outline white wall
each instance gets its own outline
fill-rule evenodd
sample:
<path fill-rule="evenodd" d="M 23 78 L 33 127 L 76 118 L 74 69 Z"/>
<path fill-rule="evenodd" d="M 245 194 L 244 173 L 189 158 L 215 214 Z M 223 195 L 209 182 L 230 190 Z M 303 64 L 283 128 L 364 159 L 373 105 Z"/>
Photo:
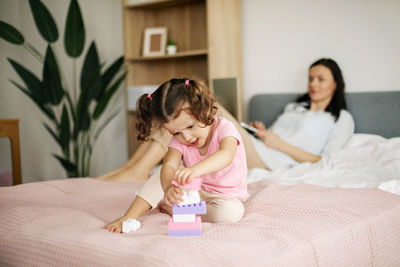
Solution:
<path fill-rule="evenodd" d="M 317 59 L 323 57 L 330 57 L 337 61 L 344 75 L 347 91 L 365 91 L 400 90 L 400 0 L 338 0 L 334 1 L 320 0 L 243 0 L 243 47 L 245 104 L 255 93 L 300 92 L 305 92 L 307 87 L 307 73 L 309 65 Z"/>
<path fill-rule="evenodd" d="M 338 62 L 344 74 L 348 91 L 367 91 L 400 90 L 400 1 L 393 0 L 242 0 L 243 12 L 243 60 L 245 104 L 252 95 L 259 93 L 294 92 L 306 92 L 308 66 L 319 57 L 331 57 Z M 5 58 L 9 56 L 35 68 L 35 63 L 28 54 L 0 40 L 0 118 L 20 118 L 23 174 L 24 182 L 65 177 L 63 170 L 51 156 L 58 148 L 41 125 L 44 118 L 30 100 L 7 82 L 8 77 L 16 77 Z M 80 0 L 80 4 L 84 17 L 89 40 L 95 39 L 102 59 L 109 62 L 122 53 L 122 27 L 121 0 Z M 127 151 L 124 114 L 121 114 L 104 132 L 95 149 L 93 161 L 93 174 L 98 175 L 123 163 L 126 159 Z M 20 28 L 32 43 L 44 49 L 44 45 L 37 36 L 26 0 L 0 0 L 0 19 L 11 22 Z M 54 14 L 60 29 L 63 29 L 69 0 L 45 0 L 44 2 Z M 9 163 L 7 143 L 0 139 L 0 174 Z M 122 90 L 113 103 L 113 108 L 123 108 L 123 96 Z M 60 45 L 59 52 L 63 49 Z"/>
<path fill-rule="evenodd" d="M 55 153 L 60 153 L 59 148 L 41 124 L 46 119 L 30 99 L 7 81 L 8 77 L 19 80 L 7 60 L 7 57 L 13 58 L 36 73 L 41 77 L 41 69 L 35 59 L 21 47 L 14 46 L 0 39 L 0 118 L 19 118 L 23 182 L 27 182 L 67 177 L 64 170 L 50 154 Z M 82 0 L 79 1 L 85 24 L 86 36 L 85 53 L 91 41 L 95 39 L 101 61 L 110 63 L 123 54 L 121 0 Z M 114 119 L 102 133 L 95 146 L 92 161 L 92 175 L 95 176 L 106 172 L 124 163 L 127 159 L 127 141 L 125 123 L 125 108 L 124 95 L 122 87 L 108 106 L 108 114 L 117 109 L 121 110 L 120 114 Z M 28 41 L 44 53 L 46 44 L 39 35 L 30 12 L 28 1 L 24 0 L 0 0 L 0 19 L 10 23 L 19 29 Z M 65 73 L 70 85 L 72 80 L 72 62 L 65 54 L 63 44 L 63 38 L 66 16 L 70 0 L 42 0 L 52 14 L 57 23 L 60 39 L 57 43 L 57 50 L 61 58 Z M 11 169 L 9 142 L 4 138 L 0 138 L 0 174 Z M 77 65 L 80 74 L 81 59 Z"/>

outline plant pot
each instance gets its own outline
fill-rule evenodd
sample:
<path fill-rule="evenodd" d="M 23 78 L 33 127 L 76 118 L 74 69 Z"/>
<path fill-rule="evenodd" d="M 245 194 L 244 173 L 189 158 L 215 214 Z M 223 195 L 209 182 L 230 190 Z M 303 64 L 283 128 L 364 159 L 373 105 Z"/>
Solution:
<path fill-rule="evenodd" d="M 168 45 L 167 48 L 167 54 L 170 55 L 176 54 L 177 50 L 177 46 L 175 45 Z"/>

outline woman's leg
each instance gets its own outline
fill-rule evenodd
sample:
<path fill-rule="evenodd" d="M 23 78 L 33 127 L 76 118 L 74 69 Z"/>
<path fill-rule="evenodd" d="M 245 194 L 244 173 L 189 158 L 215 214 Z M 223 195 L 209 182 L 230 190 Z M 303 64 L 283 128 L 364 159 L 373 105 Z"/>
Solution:
<path fill-rule="evenodd" d="M 247 164 L 248 168 L 263 168 L 267 169 L 267 168 L 261 159 L 255 148 L 253 143 L 250 137 L 250 135 L 244 128 L 240 126 L 238 121 L 224 108 L 219 104 L 217 104 L 218 108 L 218 111 L 216 115 L 221 116 L 227 119 L 233 123 L 236 127 L 241 135 L 245 148 L 246 152 L 246 156 Z"/>
<path fill-rule="evenodd" d="M 142 143 L 139 147 L 134 154 L 125 164 L 118 168 L 97 178 L 97 179 L 101 180 L 112 181 L 145 181 L 149 176 L 151 170 L 162 160 L 166 153 L 168 144 L 172 136 L 167 132 L 163 130 L 153 129 L 153 134 L 150 141 Z"/>

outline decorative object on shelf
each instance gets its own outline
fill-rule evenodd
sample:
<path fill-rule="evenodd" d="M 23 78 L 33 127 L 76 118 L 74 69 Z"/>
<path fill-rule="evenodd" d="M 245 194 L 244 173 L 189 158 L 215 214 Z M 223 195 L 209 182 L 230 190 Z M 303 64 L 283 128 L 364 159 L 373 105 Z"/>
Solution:
<path fill-rule="evenodd" d="M 168 55 L 172 55 L 176 54 L 177 51 L 177 47 L 175 41 L 170 40 L 169 42 L 168 40 L 167 47 L 167 53 Z"/>
<path fill-rule="evenodd" d="M 165 27 L 152 27 L 150 28 L 146 28 L 144 34 L 143 52 L 143 56 L 161 56 L 165 55 L 166 40 L 167 34 L 167 28 Z"/>
<path fill-rule="evenodd" d="M 44 55 L 30 44 L 17 29 L 7 23 L 0 21 L 0 37 L 9 42 L 17 45 L 21 45 L 37 59 L 42 66 L 42 79 L 38 78 L 35 74 L 12 59 L 8 58 L 10 63 L 25 85 L 10 78 L 10 82 L 31 98 L 39 108 L 47 117 L 51 124 L 45 122 L 44 126 L 60 147 L 62 155 L 52 153 L 67 172 L 68 177 L 88 177 L 92 152 L 96 141 L 102 131 L 107 125 L 119 112 L 115 111 L 104 120 L 99 121 L 109 102 L 124 80 L 126 75 L 123 65 L 124 60 L 122 56 L 115 60 L 111 65 L 104 69 L 104 63 L 100 61 L 94 40 L 89 46 L 79 75 L 76 69 L 76 62 L 83 52 L 85 44 L 85 28 L 79 5 L 77 0 L 71 0 L 68 11 L 64 36 L 64 47 L 67 54 L 73 61 L 72 68 L 73 80 L 68 83 L 64 74 L 61 63 L 55 49 L 55 43 L 59 38 L 58 28 L 51 14 L 45 5 L 39 0 L 29 0 L 31 10 L 37 28 L 41 36 L 47 43 L 47 48 Z M 77 87 L 78 82 L 75 78 L 80 76 L 80 91 Z"/>

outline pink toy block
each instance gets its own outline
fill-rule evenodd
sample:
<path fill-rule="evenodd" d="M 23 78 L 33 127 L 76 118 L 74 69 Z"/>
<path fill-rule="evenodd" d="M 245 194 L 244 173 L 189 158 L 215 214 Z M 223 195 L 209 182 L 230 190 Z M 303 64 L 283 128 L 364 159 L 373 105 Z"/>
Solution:
<path fill-rule="evenodd" d="M 179 206 L 175 204 L 174 203 L 172 213 L 173 215 L 182 214 L 206 214 L 206 205 L 205 201 L 200 201 L 202 202 L 198 203 L 186 205 Z"/>
<path fill-rule="evenodd" d="M 196 218 L 195 222 L 174 222 L 172 218 L 170 218 L 168 225 L 168 230 L 188 230 L 201 229 L 201 218 L 200 216 L 196 216 Z"/>
<path fill-rule="evenodd" d="M 168 231 L 168 235 L 171 236 L 200 236 L 202 233 L 201 229 L 194 229 L 190 230 L 174 230 Z"/>
<path fill-rule="evenodd" d="M 191 183 L 183 185 L 182 187 L 188 190 L 192 190 L 197 191 L 201 189 L 202 180 L 197 178 L 192 180 Z M 174 180 L 172 182 L 173 185 L 177 186 L 181 186 Z"/>

